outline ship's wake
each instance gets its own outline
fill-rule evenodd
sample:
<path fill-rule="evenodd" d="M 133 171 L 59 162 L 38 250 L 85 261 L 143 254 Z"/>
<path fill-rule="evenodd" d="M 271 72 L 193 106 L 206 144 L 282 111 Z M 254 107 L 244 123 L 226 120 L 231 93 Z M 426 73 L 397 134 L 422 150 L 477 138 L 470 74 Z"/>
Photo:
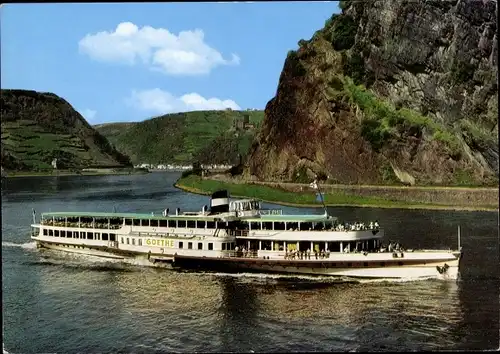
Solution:
<path fill-rule="evenodd" d="M 10 354 L 5 348 L 5 344 L 4 343 L 2 344 L 3 350 L 3 354 Z"/>
<path fill-rule="evenodd" d="M 270 280 L 293 282 L 327 283 L 331 284 L 344 283 L 359 283 L 363 284 L 376 283 L 403 283 L 427 280 L 438 280 L 434 277 L 418 278 L 376 278 L 366 279 L 343 276 L 331 276 L 311 275 L 289 274 L 279 274 L 257 273 L 220 273 L 196 272 L 200 275 L 209 275 L 220 277 L 229 277 L 238 278 L 244 281 L 254 282 L 257 281 L 266 282 Z"/>
<path fill-rule="evenodd" d="M 36 243 L 35 241 L 23 243 L 17 243 L 13 242 L 3 241 L 2 243 L 2 247 L 16 247 L 29 250 L 36 249 Z"/>

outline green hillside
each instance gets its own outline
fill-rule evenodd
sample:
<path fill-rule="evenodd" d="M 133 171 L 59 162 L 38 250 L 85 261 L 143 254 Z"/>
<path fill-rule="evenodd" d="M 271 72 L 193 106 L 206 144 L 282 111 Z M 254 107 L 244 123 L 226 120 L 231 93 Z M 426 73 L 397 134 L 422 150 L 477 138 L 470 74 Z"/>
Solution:
<path fill-rule="evenodd" d="M 52 170 L 51 162 L 57 158 L 57 169 L 78 169 L 92 167 L 123 167 L 131 165 L 129 158 L 115 150 L 106 139 L 88 124 L 85 120 L 67 101 L 52 93 L 43 93 L 25 90 L 1 90 L 1 164 L 4 169 L 12 171 L 37 171 Z"/>
<path fill-rule="evenodd" d="M 163 163 L 190 164 L 194 161 L 209 164 L 233 164 L 238 162 L 238 154 L 246 155 L 249 150 L 252 140 L 264 117 L 263 111 L 197 111 L 164 115 L 141 122 L 135 123 L 113 123 L 97 125 L 94 127 L 104 136 L 120 151 L 129 156 L 134 164 L 141 163 L 149 163 L 158 164 Z M 244 116 L 248 116 L 250 126 L 242 127 Z"/>

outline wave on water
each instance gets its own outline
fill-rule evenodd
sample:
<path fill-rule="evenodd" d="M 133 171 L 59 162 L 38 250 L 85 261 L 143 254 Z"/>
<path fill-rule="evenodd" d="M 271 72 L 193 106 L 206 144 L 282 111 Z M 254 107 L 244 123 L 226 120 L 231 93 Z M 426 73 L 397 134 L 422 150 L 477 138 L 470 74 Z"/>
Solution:
<path fill-rule="evenodd" d="M 226 273 L 220 272 L 214 273 L 202 272 L 198 272 L 199 275 L 211 275 L 219 277 L 230 277 L 253 281 L 263 281 L 263 282 L 271 280 L 297 282 L 295 281 L 304 282 L 336 284 L 354 283 L 352 284 L 389 283 L 404 283 L 420 281 L 440 280 L 434 277 L 416 278 L 373 278 L 369 279 L 357 278 L 342 276 L 341 277 L 335 276 L 306 275 L 294 274 L 280 274 L 258 273 Z"/>
<path fill-rule="evenodd" d="M 122 259 L 104 258 L 97 255 L 62 252 L 56 250 L 44 249 L 40 252 L 41 259 L 37 261 L 32 261 L 28 263 L 34 265 L 57 266 L 72 268 L 85 268 L 94 271 L 117 271 L 130 272 L 135 270 L 139 271 L 147 267 L 157 268 L 159 267 L 145 259 Z"/>
<path fill-rule="evenodd" d="M 10 354 L 5 348 L 5 344 L 4 343 L 2 344 L 3 350 L 3 354 Z"/>
<path fill-rule="evenodd" d="M 18 243 L 5 241 L 3 242 L 2 243 L 2 247 L 17 247 L 25 249 L 36 249 L 36 243 L 35 241 L 23 243 Z"/>

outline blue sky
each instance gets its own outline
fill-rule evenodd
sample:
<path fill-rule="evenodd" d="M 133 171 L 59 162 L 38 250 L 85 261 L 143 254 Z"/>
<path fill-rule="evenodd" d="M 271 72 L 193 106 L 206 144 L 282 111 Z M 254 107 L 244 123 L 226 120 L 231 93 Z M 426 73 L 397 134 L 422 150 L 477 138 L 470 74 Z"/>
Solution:
<path fill-rule="evenodd" d="M 177 3 L 9 4 L 1 6 L 1 87 L 53 92 L 64 98 L 92 124 L 122 121 L 139 121 L 165 113 L 203 109 L 252 108 L 262 109 L 275 94 L 279 77 L 288 51 L 297 48 L 299 39 L 309 39 L 332 14 L 340 12 L 337 2 L 276 2 L 242 3 Z"/>

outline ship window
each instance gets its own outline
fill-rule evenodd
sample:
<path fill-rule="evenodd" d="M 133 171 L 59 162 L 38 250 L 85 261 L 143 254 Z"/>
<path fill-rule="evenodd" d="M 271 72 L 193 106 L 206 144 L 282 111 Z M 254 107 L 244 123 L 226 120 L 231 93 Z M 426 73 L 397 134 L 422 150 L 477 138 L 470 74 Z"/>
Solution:
<path fill-rule="evenodd" d="M 59 237 L 59 230 L 54 230 L 54 236 Z"/>
<path fill-rule="evenodd" d="M 141 222 L 141 226 L 145 226 L 149 227 L 149 220 L 145 219 L 142 219 Z"/>
<path fill-rule="evenodd" d="M 159 225 L 159 221 L 155 219 L 156 220 L 150 220 L 150 226 L 153 227 L 158 227 Z"/>
<path fill-rule="evenodd" d="M 222 243 L 222 249 L 223 251 L 226 250 L 226 243 Z"/>
<path fill-rule="evenodd" d="M 138 240 L 138 245 L 141 246 L 142 246 L 142 240 L 140 237 Z"/>
<path fill-rule="evenodd" d="M 274 230 L 285 230 L 285 223 L 281 222 L 274 222 Z"/>
<path fill-rule="evenodd" d="M 100 233 L 95 233 L 94 235 L 96 240 L 100 240 Z"/>
<path fill-rule="evenodd" d="M 368 263 L 366 262 L 363 263 L 364 267 L 368 267 Z"/>
<path fill-rule="evenodd" d="M 164 227 L 171 226 L 169 225 L 170 221 L 169 220 L 167 224 L 167 220 L 160 220 L 160 227 Z"/>
<path fill-rule="evenodd" d="M 398 262 L 398 264 L 399 266 L 403 266 L 403 262 L 399 261 L 401 262 Z"/>
<path fill-rule="evenodd" d="M 206 224 L 206 228 L 209 229 L 213 229 L 217 226 L 215 226 L 215 222 L 213 221 L 207 221 Z"/>
<path fill-rule="evenodd" d="M 170 227 L 175 228 L 176 226 L 176 220 L 168 220 L 168 227 Z M 165 223 L 167 222 L 166 220 Z"/>
<path fill-rule="evenodd" d="M 49 236 L 53 236 L 53 230 L 51 229 L 49 229 Z"/>
<path fill-rule="evenodd" d="M 132 225 L 132 219 L 125 219 L 125 225 L 130 226 Z"/>
<path fill-rule="evenodd" d="M 66 237 L 68 238 L 72 238 L 73 236 L 73 232 L 71 231 L 67 231 Z"/>
<path fill-rule="evenodd" d="M 235 243 L 230 243 L 231 249 L 232 250 L 236 249 L 235 248 Z"/>
<path fill-rule="evenodd" d="M 194 220 L 188 220 L 187 223 L 187 228 L 195 228 L 196 226 L 196 221 Z"/>
<path fill-rule="evenodd" d="M 88 232 L 87 235 L 87 239 L 91 239 L 91 241 L 94 237 L 93 233 L 92 232 Z"/>
<path fill-rule="evenodd" d="M 301 222 L 300 225 L 300 230 L 302 231 L 306 231 L 312 229 L 312 223 L 310 222 Z"/>
<path fill-rule="evenodd" d="M 107 241 L 108 239 L 108 233 L 102 233 L 102 239 L 103 241 Z"/>
<path fill-rule="evenodd" d="M 121 238 L 121 242 L 123 245 L 124 241 L 124 238 L 122 236 Z"/>
<path fill-rule="evenodd" d="M 286 223 L 286 228 L 289 230 L 296 230 L 300 227 L 299 226 L 297 222 L 290 222 Z"/>
<path fill-rule="evenodd" d="M 213 250 L 213 243 L 208 243 L 208 250 Z"/>
<path fill-rule="evenodd" d="M 251 222 L 250 225 L 251 229 L 254 230 L 260 230 L 261 228 L 261 223 L 259 222 Z"/>
<path fill-rule="evenodd" d="M 47 229 L 43 229 L 43 235 L 46 235 L 44 236 L 48 235 L 48 230 Z"/>
<path fill-rule="evenodd" d="M 332 268 L 333 267 L 336 267 L 336 263 L 331 263 Z"/>
<path fill-rule="evenodd" d="M 61 237 L 65 237 L 66 235 L 66 231 L 61 231 L 60 235 Z"/>
<path fill-rule="evenodd" d="M 116 241 L 116 235 L 114 234 L 109 234 L 109 240 L 112 241 Z"/>
<path fill-rule="evenodd" d="M 135 245 L 135 238 L 132 238 L 132 245 Z"/>
<path fill-rule="evenodd" d="M 198 250 L 202 250 L 203 248 L 203 243 L 199 242 L 198 245 Z"/>
<path fill-rule="evenodd" d="M 185 228 L 186 226 L 186 221 L 184 220 L 179 220 L 177 221 L 178 225 L 177 227 L 181 228 Z"/>
<path fill-rule="evenodd" d="M 262 224 L 262 228 L 265 230 L 272 230 L 273 228 L 272 222 L 263 222 Z"/>
<path fill-rule="evenodd" d="M 188 249 L 192 249 L 192 242 L 188 242 Z"/>
<path fill-rule="evenodd" d="M 128 237 L 126 240 L 127 245 L 128 244 L 130 244 L 130 240 Z"/>
<path fill-rule="evenodd" d="M 195 222 L 197 223 L 197 228 L 199 228 L 204 229 L 206 224 L 206 222 L 204 221 L 199 221 Z"/>
<path fill-rule="evenodd" d="M 140 219 L 133 219 L 133 226 L 140 226 Z"/>
<path fill-rule="evenodd" d="M 348 267 L 352 267 L 352 263 L 350 262 L 348 263 L 347 264 Z"/>
<path fill-rule="evenodd" d="M 179 244 L 178 248 L 182 249 L 183 247 L 183 242 L 181 242 L 183 241 L 179 242 Z"/>
<path fill-rule="evenodd" d="M 384 264 L 386 263 L 382 262 L 381 261 L 380 266 L 384 267 L 386 265 Z"/>

